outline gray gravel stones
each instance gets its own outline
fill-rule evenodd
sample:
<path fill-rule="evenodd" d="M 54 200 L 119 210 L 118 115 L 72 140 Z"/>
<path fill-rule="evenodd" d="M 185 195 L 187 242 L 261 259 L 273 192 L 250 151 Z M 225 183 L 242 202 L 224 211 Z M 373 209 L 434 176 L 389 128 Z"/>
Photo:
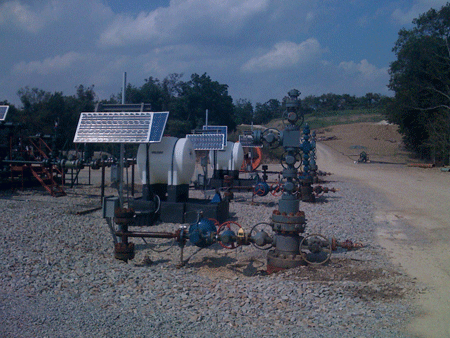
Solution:
<path fill-rule="evenodd" d="M 98 198 L 90 195 L 99 191 L 86 188 L 69 191 L 68 196 L 55 199 L 38 192 L 28 191 L 2 194 L 2 219 L 0 249 L 0 337 L 212 337 L 225 335 L 231 337 L 411 337 L 404 329 L 414 314 L 413 298 L 423 289 L 390 262 L 380 246 L 376 243 L 374 232 L 379 225 L 374 222 L 374 202 L 381 200 L 372 191 L 332 176 L 333 183 L 326 184 L 341 189 L 336 193 L 327 195 L 316 204 L 301 203 L 301 209 L 307 214 L 307 233 L 318 233 L 341 240 L 349 239 L 364 243 L 363 249 L 348 252 L 342 249 L 333 254 L 331 262 L 324 266 L 307 266 L 265 276 L 265 252 L 250 246 L 228 251 L 217 245 L 196 254 L 184 268 L 177 269 L 179 250 L 176 245 L 165 253 L 149 251 L 151 245 L 135 238 L 137 250 L 135 260 L 127 264 L 114 259 L 112 238 L 100 211 L 81 216 L 74 214 L 76 209 L 87 209 L 99 204 Z M 234 219 L 248 231 L 256 223 L 269 220 L 277 201 L 276 197 L 255 198 L 256 206 L 250 203 L 251 194 L 237 194 L 230 207 Z M 169 231 L 177 228 L 179 224 L 159 224 L 151 229 Z M 197 250 L 194 246 L 186 246 L 185 258 Z M 153 264 L 142 264 L 147 257 Z"/>

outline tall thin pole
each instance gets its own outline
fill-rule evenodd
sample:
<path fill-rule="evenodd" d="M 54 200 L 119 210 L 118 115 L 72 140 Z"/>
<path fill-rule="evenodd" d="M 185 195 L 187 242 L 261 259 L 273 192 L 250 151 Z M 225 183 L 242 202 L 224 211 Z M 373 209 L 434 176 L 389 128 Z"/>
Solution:
<path fill-rule="evenodd" d="M 124 144 L 122 142 L 120 145 L 120 149 L 119 170 L 119 199 L 120 207 L 123 207 L 123 171 L 124 167 L 123 163 L 125 154 L 124 148 Z M 122 105 L 124 105 L 126 101 L 126 72 L 124 72 L 123 76 L 122 97 Z"/>

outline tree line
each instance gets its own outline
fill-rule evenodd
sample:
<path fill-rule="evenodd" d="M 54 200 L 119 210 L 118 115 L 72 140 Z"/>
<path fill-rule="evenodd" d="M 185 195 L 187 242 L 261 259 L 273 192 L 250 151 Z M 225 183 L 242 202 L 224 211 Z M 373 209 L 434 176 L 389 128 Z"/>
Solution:
<path fill-rule="evenodd" d="M 266 102 L 253 105 L 251 101 L 246 99 L 239 99 L 234 102 L 232 98 L 228 93 L 228 85 L 212 80 L 207 74 L 199 75 L 194 73 L 188 81 L 182 81 L 183 74 L 171 74 L 161 80 L 153 77 L 147 78 L 142 86 L 127 84 L 125 96 L 127 103 L 150 103 L 153 111 L 169 111 L 170 115 L 166 129 L 166 134 L 179 137 L 183 137 L 194 129 L 200 129 L 205 123 L 206 110 L 210 111 L 208 117 L 210 125 L 226 125 L 230 131 L 234 131 L 237 125 L 244 124 L 265 124 L 275 118 L 280 118 L 282 113 L 282 102 L 277 99 L 270 99 Z M 22 87 L 18 92 L 22 106 L 18 108 L 11 105 L 7 120 L 25 125 L 29 135 L 42 134 L 53 135 L 57 132 L 58 140 L 58 148 L 65 149 L 72 147 L 72 142 L 76 129 L 78 120 L 81 112 L 94 111 L 98 100 L 93 86 L 87 87 L 79 84 L 74 95 L 68 97 L 61 92 L 52 93 L 36 88 Z M 378 94 L 370 93 L 363 97 L 358 97 L 347 95 L 325 94 L 318 97 L 308 96 L 303 99 L 302 105 L 304 113 L 312 113 L 320 111 L 367 108 L 380 107 L 386 98 Z M 99 101 L 103 103 L 121 103 L 122 93 L 114 94 L 107 100 Z"/>

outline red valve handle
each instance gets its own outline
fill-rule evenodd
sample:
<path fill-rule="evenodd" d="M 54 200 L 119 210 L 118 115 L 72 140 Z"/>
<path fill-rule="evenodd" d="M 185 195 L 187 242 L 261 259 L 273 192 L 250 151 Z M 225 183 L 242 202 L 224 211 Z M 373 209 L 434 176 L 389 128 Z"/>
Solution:
<path fill-rule="evenodd" d="M 223 223 L 218 227 L 217 235 L 219 235 L 221 231 L 225 228 L 227 228 L 231 230 L 231 224 L 235 224 L 236 225 L 240 228 L 242 228 L 241 225 L 236 222 L 232 221 L 228 221 Z M 229 249 L 234 249 L 236 248 L 235 243 L 231 243 L 230 245 L 226 245 L 224 244 L 220 241 L 217 242 L 224 248 Z"/>

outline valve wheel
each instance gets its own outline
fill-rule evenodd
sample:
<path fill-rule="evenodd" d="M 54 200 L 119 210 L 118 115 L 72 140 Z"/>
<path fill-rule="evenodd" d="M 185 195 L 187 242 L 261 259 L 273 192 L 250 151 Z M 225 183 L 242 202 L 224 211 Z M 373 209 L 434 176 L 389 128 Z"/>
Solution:
<path fill-rule="evenodd" d="M 296 165 L 294 165 L 295 170 L 296 169 L 298 169 L 301 167 L 302 163 L 302 158 L 300 153 L 298 152 L 294 153 L 295 163 L 299 163 Z M 281 157 L 280 159 L 280 163 L 283 168 L 286 169 L 288 168 L 288 165 L 284 163 L 284 160 L 286 156 L 288 153 L 286 152 L 284 152 Z"/>
<path fill-rule="evenodd" d="M 322 235 L 318 234 L 311 234 L 303 238 L 300 244 L 300 251 L 305 262 L 312 265 L 319 265 L 324 264 L 330 260 L 332 252 L 332 245 L 329 240 Z"/>
<path fill-rule="evenodd" d="M 314 194 L 316 198 L 322 197 L 325 193 L 324 189 L 323 191 L 322 189 L 320 192 L 313 191 L 313 195 Z"/>
<path fill-rule="evenodd" d="M 212 221 L 215 226 L 218 227 L 220 224 L 216 219 L 212 218 L 208 218 L 208 220 Z"/>
<path fill-rule="evenodd" d="M 281 134 L 279 130 L 275 128 L 267 128 L 269 129 L 265 129 L 262 134 L 263 136 L 263 138 L 269 134 L 270 133 L 274 133 L 276 139 L 270 144 L 269 145 L 269 149 L 275 149 L 281 146 L 282 144 L 281 140 L 280 139 L 280 134 Z"/>
<path fill-rule="evenodd" d="M 262 188 L 258 188 L 258 189 L 253 191 L 253 195 L 261 196 L 265 196 L 266 191 Z"/>
<path fill-rule="evenodd" d="M 304 114 L 300 113 L 301 114 L 296 114 L 298 115 L 298 119 L 296 123 L 293 125 L 299 126 L 303 125 L 305 118 Z M 282 123 L 285 129 L 285 127 L 289 124 L 285 123 L 287 122 L 289 112 L 284 112 L 282 116 Z"/>
<path fill-rule="evenodd" d="M 264 231 L 270 236 L 273 238 L 272 234 L 273 234 L 272 226 L 268 223 L 264 222 L 261 222 L 256 224 L 251 228 L 249 235 L 251 239 L 258 231 Z M 252 246 L 260 250 L 268 250 L 272 248 L 274 244 L 267 244 L 263 246 L 259 246 L 252 242 Z"/>
<path fill-rule="evenodd" d="M 281 183 L 276 183 L 278 184 L 272 184 L 270 188 L 271 192 L 272 195 L 276 197 L 276 196 L 280 196 L 283 192 L 283 188 Z"/>
<path fill-rule="evenodd" d="M 232 221 L 227 221 L 218 226 L 217 235 L 219 238 L 219 234 L 226 229 L 232 230 L 231 227 L 233 225 L 237 226 L 239 230 L 240 229 L 242 228 L 241 225 L 236 222 Z M 228 245 L 223 243 L 219 240 L 218 242 L 223 248 L 230 249 L 234 249 L 237 247 L 235 242 L 234 244 L 234 242 Z"/>

